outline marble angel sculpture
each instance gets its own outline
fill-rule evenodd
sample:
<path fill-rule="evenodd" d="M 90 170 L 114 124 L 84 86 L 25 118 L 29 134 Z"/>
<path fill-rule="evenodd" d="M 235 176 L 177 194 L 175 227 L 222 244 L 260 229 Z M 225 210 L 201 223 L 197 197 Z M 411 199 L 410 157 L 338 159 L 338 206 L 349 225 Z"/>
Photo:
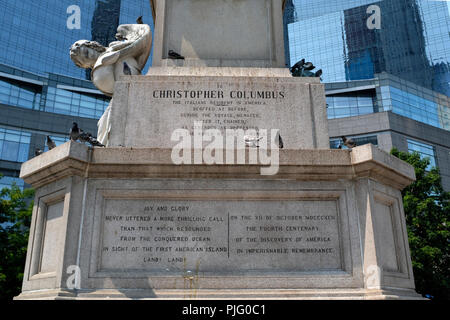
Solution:
<path fill-rule="evenodd" d="M 113 97 L 115 83 L 122 75 L 140 75 L 145 66 L 151 51 L 152 41 L 152 35 L 150 26 L 143 24 L 127 24 L 118 26 L 116 37 L 117 41 L 113 42 L 106 48 L 96 41 L 82 40 L 75 42 L 70 49 L 70 56 L 72 60 L 78 67 L 86 69 L 92 69 L 91 78 L 95 86 L 106 95 Z M 110 104 L 100 120 L 98 124 L 98 132 L 97 139 L 106 146 L 110 130 Z"/>

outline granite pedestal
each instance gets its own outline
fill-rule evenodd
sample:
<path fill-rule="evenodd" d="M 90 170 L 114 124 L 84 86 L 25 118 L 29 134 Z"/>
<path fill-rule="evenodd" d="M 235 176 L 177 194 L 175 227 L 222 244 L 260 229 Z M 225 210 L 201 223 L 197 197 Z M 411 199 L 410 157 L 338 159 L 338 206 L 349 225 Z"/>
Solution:
<path fill-rule="evenodd" d="M 193 136 L 196 122 L 201 122 L 203 130 L 219 130 L 225 138 L 227 129 L 238 130 L 255 130 L 257 134 L 262 130 L 278 130 L 283 140 L 285 149 L 329 149 L 329 142 L 324 85 L 320 83 L 320 78 L 293 78 L 287 68 L 238 68 L 166 67 L 162 68 L 152 67 L 146 76 L 124 76 L 116 83 L 115 94 L 110 106 L 110 132 L 107 147 L 129 147 L 172 148 L 179 143 L 172 138 L 175 131 L 181 129 L 189 130 Z"/>
<path fill-rule="evenodd" d="M 146 76 L 124 76 L 115 80 L 114 97 L 100 122 L 98 137 L 108 148 L 89 148 L 81 143 L 69 142 L 22 164 L 21 177 L 36 190 L 22 293 L 16 299 L 391 299 L 420 299 L 415 292 L 401 193 L 415 178 L 413 167 L 371 145 L 345 150 L 330 150 L 324 87 L 319 78 L 293 78 L 285 65 L 282 15 L 285 0 L 152 0 L 155 23 L 152 67 Z M 275 155 L 271 175 L 263 174 L 264 161 L 196 161 L 196 150 L 207 150 L 212 137 L 233 137 L 231 130 L 247 133 L 237 137 L 236 145 L 213 148 L 216 158 L 224 150 L 236 160 L 239 153 L 249 160 L 254 152 L 263 150 L 264 132 L 278 132 L 271 138 L 270 153 Z M 191 153 L 181 162 L 174 161 L 174 151 L 178 145 L 177 136 L 186 133 L 194 138 L 194 160 Z M 186 58 L 175 59 L 168 53 L 173 50 Z M 196 135 L 199 126 L 206 131 Z M 202 139 L 198 145 L 195 140 L 199 135 Z"/>
<path fill-rule="evenodd" d="M 22 168 L 21 177 L 36 189 L 36 194 L 22 294 L 16 299 L 317 299 L 420 299 L 415 290 L 400 190 L 415 180 L 413 167 L 371 145 L 362 146 L 351 150 L 280 150 L 280 170 L 276 176 L 261 176 L 259 165 L 174 165 L 171 160 L 171 150 L 151 148 L 89 148 L 78 143 L 69 142 L 25 163 Z"/>

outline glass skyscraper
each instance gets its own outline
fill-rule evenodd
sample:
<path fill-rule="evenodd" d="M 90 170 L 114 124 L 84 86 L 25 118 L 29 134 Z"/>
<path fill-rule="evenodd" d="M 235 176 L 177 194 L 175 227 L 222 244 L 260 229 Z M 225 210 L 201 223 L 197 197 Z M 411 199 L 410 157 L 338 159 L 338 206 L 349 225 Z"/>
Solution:
<path fill-rule="evenodd" d="M 443 175 L 448 177 L 447 189 L 450 189 L 450 42 L 450 2 L 426 0 L 307 0 L 286 0 L 284 16 L 286 57 L 287 66 L 305 58 L 324 71 L 322 78 L 326 88 L 331 147 L 339 147 L 341 135 L 350 135 L 359 143 L 374 143 L 387 150 L 394 145 L 405 151 L 416 148 L 421 154 L 436 155 L 432 162 L 439 166 Z M 84 39 L 97 41 L 105 45 L 113 40 L 118 24 L 134 23 L 139 15 L 153 28 L 150 0 L 56 0 L 36 1 L 1 0 L 0 20 L 3 28 L 0 38 L 3 45 L 0 51 L 0 172 L 6 176 L 0 183 L 22 182 L 18 177 L 21 163 L 34 156 L 35 149 L 45 149 L 45 136 L 50 135 L 59 145 L 68 139 L 68 131 L 73 121 L 77 121 L 82 128 L 95 134 L 97 122 L 110 100 L 94 87 L 90 80 L 90 73 L 75 66 L 69 56 L 69 48 L 75 41 Z M 75 4 L 80 10 L 80 28 L 69 28 L 67 22 L 74 12 L 68 9 Z M 382 114 L 388 114 L 387 125 L 367 129 L 374 123 L 382 123 Z M 387 127 L 391 135 L 386 138 Z"/>
<path fill-rule="evenodd" d="M 416 0 L 330 0 L 292 0 L 292 12 L 285 13 L 287 61 L 291 66 L 303 58 L 314 63 L 318 69 L 323 69 L 322 79 L 326 86 L 328 115 L 330 127 L 331 146 L 336 148 L 342 145 L 341 135 L 349 135 L 362 143 L 370 142 L 379 145 L 388 151 L 394 146 L 405 151 L 415 150 L 431 158 L 431 163 L 439 166 L 447 189 L 450 189 L 450 65 L 450 1 Z M 382 118 L 385 112 L 388 118 Z M 435 150 L 433 158 L 431 150 Z"/>
<path fill-rule="evenodd" d="M 323 78 L 325 82 L 334 82 L 367 79 L 372 79 L 378 73 L 385 72 L 446 95 L 450 97 L 450 21 L 449 10 L 450 2 L 425 0 L 343 1 L 310 1 L 294 0 L 297 18 L 288 25 L 290 60 L 291 66 L 302 57 L 307 56 L 314 60 L 317 66 L 325 70 Z M 368 29 L 369 18 L 374 15 L 367 9 L 372 5 L 379 7 L 379 15 L 380 28 Z"/>
<path fill-rule="evenodd" d="M 82 128 L 94 134 L 97 132 L 96 123 L 106 108 L 110 99 L 97 90 L 90 80 L 90 73 L 75 66 L 69 55 L 70 46 L 76 41 L 81 39 L 94 40 L 106 46 L 114 40 L 118 25 L 132 23 L 140 16 L 153 28 L 153 22 L 149 0 L 50 0 L 43 1 L 22 0 L 0 0 L 0 20 L 2 27 L 0 38 L 2 45 L 0 52 L 0 173 L 5 176 L 0 181 L 0 187 L 14 182 L 23 187 L 23 182 L 18 178 L 21 163 L 34 156 L 36 149 L 45 150 L 45 139 L 48 134 L 58 145 L 68 140 L 68 133 L 73 121 L 78 122 Z M 80 26 L 69 23 L 77 12 L 79 8 Z"/>
<path fill-rule="evenodd" d="M 52 73 L 80 79 L 86 79 L 86 70 L 76 67 L 70 59 L 69 52 L 70 46 L 76 41 L 82 39 L 99 41 L 103 46 L 114 40 L 114 35 L 119 24 L 134 23 L 139 16 L 143 15 L 146 23 L 153 25 L 149 0 L 47 0 L 43 1 L 23 0 L 0 0 L 0 5 L 2 9 L 0 13 L 0 20 L 4 30 L 0 35 L 2 46 L 0 53 L 0 63 L 41 75 Z M 67 22 L 72 13 L 66 13 L 71 5 L 76 5 L 80 8 L 81 20 L 80 29 L 68 29 Z"/>

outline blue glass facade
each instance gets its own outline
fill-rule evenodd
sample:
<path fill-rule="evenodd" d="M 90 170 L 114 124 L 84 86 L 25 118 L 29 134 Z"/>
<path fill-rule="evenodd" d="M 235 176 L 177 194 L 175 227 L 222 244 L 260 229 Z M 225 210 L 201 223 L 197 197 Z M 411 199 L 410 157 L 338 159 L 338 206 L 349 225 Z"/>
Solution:
<path fill-rule="evenodd" d="M 334 93 L 331 89 L 327 90 L 327 109 L 328 119 L 333 119 L 358 116 L 379 112 L 390 111 L 400 115 L 432 126 L 450 131 L 450 99 L 445 96 L 390 75 L 384 73 L 376 76 L 377 78 L 366 82 L 372 83 L 372 89 L 356 89 L 352 91 L 343 93 Z M 356 85 L 359 82 L 349 82 Z M 331 84 L 325 84 L 328 89 Z"/>
<path fill-rule="evenodd" d="M 354 137 L 351 139 L 359 146 L 367 144 L 372 144 L 376 146 L 378 145 L 378 140 L 377 136 L 369 135 L 368 136 L 364 135 L 366 136 Z M 344 144 L 341 138 L 330 139 L 330 148 L 333 149 L 348 149 Z"/>
<path fill-rule="evenodd" d="M 76 80 L 72 78 L 51 74 L 47 77 L 38 77 L 39 81 L 30 80 L 26 77 L 30 74 L 21 71 L 22 77 L 14 77 L 16 69 L 0 65 L 0 104 L 22 108 L 54 113 L 94 119 L 99 119 L 109 104 L 110 98 L 105 96 L 94 87 L 91 82 L 83 80 Z M 4 69 L 9 72 L 1 72 Z"/>
<path fill-rule="evenodd" d="M 40 87 L 35 85 L 27 84 L 17 81 L 9 79 L 4 78 L 0 78 L 0 103 L 8 105 L 20 107 L 30 109 L 38 109 L 40 101 L 42 91 Z"/>
<path fill-rule="evenodd" d="M 359 91 L 349 94 L 339 94 L 327 96 L 327 110 L 328 118 L 331 119 L 347 117 L 354 116 L 358 116 L 377 112 L 377 104 L 376 99 L 372 91 Z"/>
<path fill-rule="evenodd" d="M 450 131 L 450 98 L 435 91 L 433 91 L 385 73 L 377 75 L 376 81 L 379 85 L 377 97 L 377 102 L 380 111 L 391 111 L 395 113 L 435 127 Z"/>
<path fill-rule="evenodd" d="M 296 15 L 288 26 L 290 61 L 291 65 L 303 58 L 313 61 L 317 67 L 324 70 L 323 81 L 328 82 L 339 82 L 375 78 L 377 74 L 385 72 L 450 97 L 450 1 L 410 0 L 386 0 L 382 1 L 346 0 L 330 1 L 318 0 L 314 1 L 294 0 Z M 380 10 L 380 28 L 368 28 L 368 19 L 375 15 L 367 11 L 369 5 L 377 5 Z"/>
<path fill-rule="evenodd" d="M 431 145 L 426 144 L 415 140 L 409 139 L 407 140 L 408 146 L 408 151 L 412 153 L 413 152 L 418 152 L 422 159 L 424 158 L 428 158 L 430 160 L 430 164 L 428 165 L 427 170 L 432 170 L 430 169 L 437 166 L 435 151 L 434 147 Z"/>
<path fill-rule="evenodd" d="M 153 27 L 149 0 L 47 0 L 43 1 L 25 0 L 0 0 L 0 20 L 3 30 L 0 34 L 0 40 L 2 44 L 2 50 L 0 50 L 0 63 L 43 75 L 49 73 L 60 74 L 76 78 L 86 79 L 86 71 L 76 67 L 69 57 L 70 46 L 76 41 L 81 39 L 94 40 L 104 43 L 114 40 L 115 32 L 119 24 L 134 23 L 139 16 L 143 15 L 146 22 Z M 71 5 L 78 5 L 81 10 L 81 22 L 80 29 L 70 30 L 67 26 L 67 21 L 71 14 L 66 12 Z"/>
<path fill-rule="evenodd" d="M 76 41 L 83 39 L 98 41 L 105 46 L 114 41 L 118 25 L 134 23 L 139 16 L 143 16 L 144 22 L 154 28 L 149 0 L 49 0 L 43 1 L 21 0 L 0 0 L 0 22 L 3 28 L 0 38 L 2 45 L 0 52 L 0 172 L 5 176 L 0 181 L 0 186 L 10 185 L 14 182 L 23 188 L 24 182 L 18 178 L 21 163 L 33 156 L 35 149 L 49 150 L 45 145 L 45 136 L 49 134 L 58 146 L 68 140 L 69 125 L 74 121 L 90 124 L 89 128 L 83 127 L 96 134 L 95 124 L 109 104 L 110 98 L 103 95 L 90 81 L 90 72 L 75 66 L 69 55 L 70 46 Z M 77 12 L 68 9 L 76 5 L 80 10 L 80 25 L 72 29 L 69 22 L 75 22 L 71 17 Z M 26 120 L 18 118 L 24 115 L 23 109 L 31 110 Z M 64 126 L 53 122 L 63 120 Z M 8 119 L 12 114 L 16 117 L 14 121 Z M 151 56 L 149 62 L 143 72 L 151 65 Z"/>
<path fill-rule="evenodd" d="M 13 162 L 23 162 L 28 160 L 29 148 L 30 147 L 31 133 L 23 131 L 9 129 L 0 127 L 0 160 L 8 161 Z"/>
<path fill-rule="evenodd" d="M 2 190 L 4 188 L 9 188 L 13 185 L 15 185 L 22 189 L 24 188 L 24 181 L 21 179 L 16 177 L 2 176 L 4 177 L 0 177 L 0 190 Z"/>
<path fill-rule="evenodd" d="M 44 111 L 62 114 L 73 115 L 73 116 L 90 118 L 99 119 L 104 112 L 109 103 L 109 99 L 98 95 L 83 93 L 79 93 L 72 91 L 53 87 L 49 87 L 47 91 L 45 103 Z"/>
<path fill-rule="evenodd" d="M 381 88 L 383 96 L 385 99 L 384 108 L 388 107 L 387 110 L 392 110 L 396 113 L 406 117 L 438 127 L 441 126 L 439 119 L 438 106 L 435 102 L 431 101 L 405 91 L 403 91 L 394 87 L 387 86 Z M 390 102 L 392 107 L 387 106 Z"/>

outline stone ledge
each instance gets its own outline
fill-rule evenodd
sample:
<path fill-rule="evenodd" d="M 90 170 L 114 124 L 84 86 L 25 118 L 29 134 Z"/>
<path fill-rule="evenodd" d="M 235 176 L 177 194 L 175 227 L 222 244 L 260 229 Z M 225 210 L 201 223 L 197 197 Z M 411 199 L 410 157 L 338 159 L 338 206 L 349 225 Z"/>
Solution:
<path fill-rule="evenodd" d="M 412 290 L 397 289 L 387 290 L 345 289 L 306 289 L 296 290 L 292 289 L 262 290 L 206 290 L 202 289 L 192 290 L 147 290 L 125 289 L 103 289 L 101 290 L 43 290 L 26 292 L 14 298 L 17 300 L 155 300 L 195 300 L 199 299 L 212 300 L 220 300 L 224 299 L 237 300 L 275 300 L 279 299 L 302 300 L 426 300 Z"/>
<path fill-rule="evenodd" d="M 341 179 L 349 180 L 367 177 L 402 190 L 415 180 L 414 168 L 408 164 L 392 156 L 372 145 L 367 145 L 355 148 L 351 151 L 347 150 L 280 150 L 280 162 L 278 174 L 271 176 L 260 175 L 261 165 L 203 165 L 176 165 L 171 162 L 171 149 L 133 148 L 89 148 L 83 144 L 72 142 L 68 142 L 60 146 L 28 161 L 22 165 L 21 178 L 35 187 L 44 185 L 71 175 L 85 176 L 91 178 L 178 178 L 201 179 L 265 179 L 272 180 L 277 179 L 319 181 L 331 181 Z"/>
<path fill-rule="evenodd" d="M 254 68 L 192 68 L 174 67 L 169 70 L 165 71 L 166 68 L 161 67 L 145 76 L 121 76 L 117 83 L 125 83 L 129 84 L 142 83 L 154 81 L 163 81 L 167 82 L 184 81 L 187 79 L 192 80 L 194 79 L 207 82 L 210 81 L 216 81 L 219 79 L 233 80 L 244 79 L 250 80 L 255 83 L 268 81 L 284 83 L 297 83 L 308 85 L 318 85 L 323 86 L 318 77 L 294 77 L 290 74 L 289 69 L 275 69 L 271 72 L 266 71 L 272 69 Z"/>
<path fill-rule="evenodd" d="M 288 68 L 244 68 L 222 67 L 150 67 L 146 76 L 198 76 L 221 77 L 284 77 L 293 78 Z M 307 83 L 319 83 L 318 78 L 298 78 Z M 135 76 L 133 79 L 140 78 Z"/>
<path fill-rule="evenodd" d="M 88 147 L 82 144 L 70 141 L 23 163 L 21 169 L 21 178 L 33 175 L 32 181 L 39 179 L 43 179 L 39 185 L 43 185 L 71 174 L 78 175 L 82 175 L 88 161 Z M 31 185 L 33 182 L 29 181 Z"/>

